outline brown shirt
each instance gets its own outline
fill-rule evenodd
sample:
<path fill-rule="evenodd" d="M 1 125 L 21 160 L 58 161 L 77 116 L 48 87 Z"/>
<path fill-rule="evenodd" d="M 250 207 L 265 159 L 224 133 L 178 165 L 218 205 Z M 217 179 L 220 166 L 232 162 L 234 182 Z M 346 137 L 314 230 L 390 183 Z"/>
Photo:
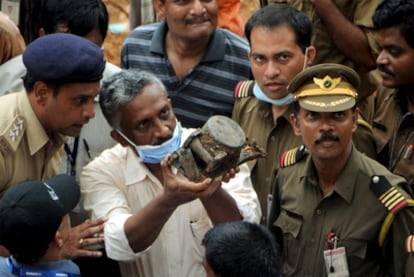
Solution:
<path fill-rule="evenodd" d="M 54 139 L 50 139 L 34 113 L 28 99 L 26 92 L 19 92 L 0 97 L 0 198 L 8 188 L 20 182 L 28 180 L 45 180 L 58 173 L 60 163 L 63 151 L 64 136 L 58 136 Z"/>
<path fill-rule="evenodd" d="M 409 185 L 414 186 L 414 114 L 406 112 L 403 105 L 404 101 L 400 97 L 397 91 L 393 89 L 388 89 L 381 86 L 376 94 L 376 102 L 375 113 L 373 123 L 374 131 L 374 135 L 377 145 L 377 150 L 379 158 L 384 165 L 393 173 L 404 177 Z"/>
<path fill-rule="evenodd" d="M 261 223 L 266 223 L 268 211 L 268 195 L 271 193 L 275 175 L 275 170 L 279 168 L 280 159 L 285 151 L 296 147 L 302 144 L 302 138 L 295 135 L 292 127 L 290 123 L 290 114 L 294 112 L 292 106 L 274 123 L 271 105 L 255 98 L 252 94 L 251 88 L 254 84 L 250 84 L 249 92 L 242 98 L 237 98 L 233 110 L 232 118 L 241 126 L 250 142 L 255 141 L 258 145 L 266 150 L 267 154 L 266 158 L 260 158 L 248 163 L 251 170 L 251 177 L 254 188 L 258 195 L 259 200 L 261 204 L 263 218 Z M 371 131 L 360 123 L 357 130 L 353 135 L 353 140 L 356 147 L 370 157 L 375 157 L 375 142 Z M 242 90 L 239 94 L 244 94 Z"/>
<path fill-rule="evenodd" d="M 370 187 L 372 175 L 384 175 L 391 185 L 398 187 L 406 182 L 399 176 L 391 174 L 387 169 L 375 161 L 366 157 L 354 148 L 343 171 L 336 181 L 333 191 L 324 197 L 319 187 L 313 163 L 309 155 L 302 160 L 289 167 L 279 169 L 274 190 L 272 212 L 269 220 L 271 229 L 283 244 L 283 276 L 327 276 L 323 253 L 327 248 L 326 242 L 329 234 L 333 231 L 339 239 L 336 247 L 345 247 L 347 260 L 350 276 L 378 277 L 383 276 L 390 272 L 392 276 L 403 276 L 407 255 L 403 248 L 406 237 L 414 231 L 414 207 L 405 207 L 396 215 L 382 249 L 378 245 L 378 235 L 388 211 Z M 398 189 L 405 197 L 410 198 L 406 193 Z"/>
<path fill-rule="evenodd" d="M 272 191 L 271 187 L 274 182 L 275 171 L 279 166 L 281 156 L 287 150 L 302 144 L 302 139 L 294 134 L 292 126 L 290 124 L 290 115 L 293 111 L 292 106 L 274 123 L 270 104 L 258 100 L 253 96 L 237 99 L 234 106 L 232 118 L 241 126 L 250 142 L 255 141 L 258 145 L 266 150 L 267 154 L 266 158 L 260 158 L 248 163 L 251 170 L 251 177 L 254 189 L 256 190 L 261 205 L 263 218 L 261 223 L 264 223 L 267 213 L 267 197 Z"/>

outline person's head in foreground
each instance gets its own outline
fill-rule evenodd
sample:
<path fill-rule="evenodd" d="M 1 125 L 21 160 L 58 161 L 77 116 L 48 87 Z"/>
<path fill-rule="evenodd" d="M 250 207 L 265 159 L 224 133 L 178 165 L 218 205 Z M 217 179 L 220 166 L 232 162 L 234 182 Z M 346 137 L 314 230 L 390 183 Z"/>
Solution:
<path fill-rule="evenodd" d="M 261 225 L 244 221 L 236 221 L 217 225 L 208 231 L 203 238 L 202 243 L 205 247 L 205 253 L 204 266 L 206 270 L 207 277 L 277 277 L 281 276 L 279 247 L 270 231 Z"/>
<path fill-rule="evenodd" d="M 71 228 L 69 213 L 76 205 L 80 198 L 80 190 L 74 178 L 71 176 L 61 174 L 53 177 L 46 181 L 27 181 L 16 185 L 9 189 L 0 200 L 0 244 L 6 247 L 10 253 L 18 262 L 26 264 L 31 264 L 42 261 L 55 261 L 63 258 L 60 251 L 66 239 L 68 238 Z"/>

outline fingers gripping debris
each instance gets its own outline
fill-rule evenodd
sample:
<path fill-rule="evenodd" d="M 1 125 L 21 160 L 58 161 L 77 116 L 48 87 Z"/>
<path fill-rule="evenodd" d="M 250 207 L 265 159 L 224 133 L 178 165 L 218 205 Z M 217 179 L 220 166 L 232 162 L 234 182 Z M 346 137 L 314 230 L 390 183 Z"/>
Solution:
<path fill-rule="evenodd" d="M 202 128 L 195 131 L 188 137 L 183 146 L 174 152 L 169 160 L 169 164 L 177 168 L 179 172 L 188 178 L 189 180 L 198 182 L 208 177 L 216 177 L 221 175 L 230 169 L 247 161 L 261 157 L 266 157 L 266 152 L 254 143 L 249 143 L 242 128 L 236 122 L 229 118 L 224 116 L 213 116 L 206 122 Z"/>

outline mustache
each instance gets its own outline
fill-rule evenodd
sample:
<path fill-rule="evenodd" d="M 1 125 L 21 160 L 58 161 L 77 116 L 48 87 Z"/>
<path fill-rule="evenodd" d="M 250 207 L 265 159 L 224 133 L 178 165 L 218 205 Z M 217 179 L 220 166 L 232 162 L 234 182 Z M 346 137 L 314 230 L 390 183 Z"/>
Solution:
<path fill-rule="evenodd" d="M 211 21 L 211 17 L 209 16 L 203 16 L 201 17 L 194 17 L 185 19 L 184 22 L 187 24 L 195 24 L 202 23 L 207 21 Z"/>
<path fill-rule="evenodd" d="M 378 70 L 387 74 L 391 76 L 395 76 L 395 74 L 384 65 L 382 64 L 378 65 L 377 68 Z"/>
<path fill-rule="evenodd" d="M 163 138 L 161 138 L 155 141 L 154 145 L 153 143 L 154 146 L 163 144 L 163 143 L 167 141 L 173 137 L 173 133 L 170 133 L 169 135 Z"/>
<path fill-rule="evenodd" d="M 328 132 L 324 132 L 320 137 L 315 140 L 315 144 L 320 144 L 321 142 L 330 140 L 335 141 L 340 141 L 340 138 L 338 136 L 331 134 L 333 133 Z"/>

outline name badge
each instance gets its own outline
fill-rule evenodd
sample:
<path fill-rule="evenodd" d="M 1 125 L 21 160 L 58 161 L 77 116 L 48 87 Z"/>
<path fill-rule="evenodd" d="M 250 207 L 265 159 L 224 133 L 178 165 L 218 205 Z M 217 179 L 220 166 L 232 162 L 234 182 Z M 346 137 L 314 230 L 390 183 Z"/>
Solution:
<path fill-rule="evenodd" d="M 338 248 L 330 249 L 324 251 L 324 258 L 328 277 L 348 277 L 350 276 L 348 268 L 347 260 L 346 255 L 346 251 L 344 247 L 340 247 Z"/>

